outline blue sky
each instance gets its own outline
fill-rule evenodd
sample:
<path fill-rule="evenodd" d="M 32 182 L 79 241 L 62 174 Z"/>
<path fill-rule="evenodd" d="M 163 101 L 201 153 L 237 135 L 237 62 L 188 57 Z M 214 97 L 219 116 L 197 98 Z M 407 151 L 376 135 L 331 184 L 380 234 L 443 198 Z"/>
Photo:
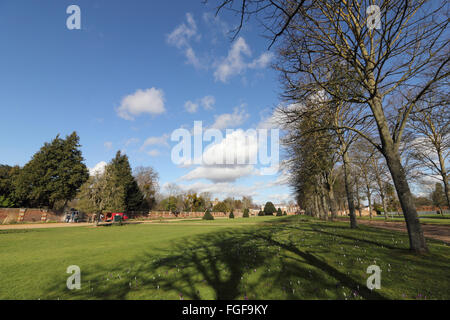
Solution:
<path fill-rule="evenodd" d="M 128 155 L 132 166 L 153 166 L 159 173 L 161 186 L 174 182 L 186 189 L 214 192 L 220 199 L 226 196 L 252 195 L 257 202 L 288 200 L 290 191 L 280 175 L 260 175 L 258 166 L 236 166 L 220 172 L 201 166 L 177 166 L 171 159 L 171 150 L 176 143 L 170 140 L 171 133 L 178 128 L 192 129 L 195 121 L 202 121 L 204 127 L 222 129 L 253 129 L 267 127 L 274 107 L 279 103 L 279 84 L 276 72 L 269 67 L 274 58 L 273 52 L 267 50 L 269 43 L 262 35 L 263 31 L 256 23 L 248 23 L 233 43 L 228 33 L 238 21 L 230 13 L 215 19 L 214 0 L 207 6 L 198 1 L 15 1 L 6 0 L 0 3 L 0 106 L 2 115 L 0 129 L 0 163 L 24 165 L 41 146 L 59 133 L 64 136 L 75 130 L 79 134 L 87 167 L 93 168 L 103 161 L 108 162 L 119 149 Z M 81 8 L 81 30 L 68 30 L 66 8 L 73 3 Z"/>

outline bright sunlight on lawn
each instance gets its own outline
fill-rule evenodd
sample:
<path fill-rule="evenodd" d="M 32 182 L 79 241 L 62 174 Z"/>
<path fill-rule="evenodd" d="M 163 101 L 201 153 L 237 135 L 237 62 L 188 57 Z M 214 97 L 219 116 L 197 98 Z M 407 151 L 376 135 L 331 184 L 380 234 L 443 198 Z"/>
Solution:
<path fill-rule="evenodd" d="M 450 263 L 450 250 L 447 244 L 438 241 L 428 240 L 431 253 L 425 257 L 408 252 L 408 239 L 406 234 L 363 226 L 351 231 L 347 222 L 325 222 L 303 216 L 289 217 L 255 217 L 247 219 L 219 219 L 209 222 L 183 222 L 160 224 L 140 224 L 119 226 L 16 230 L 0 231 L 0 299 L 247 299 L 449 299 L 450 276 L 448 270 Z M 382 270 L 381 289 L 372 291 L 366 288 L 367 266 L 377 264 Z M 71 291 L 66 288 L 67 268 L 70 264 L 81 267 L 81 289 Z"/>

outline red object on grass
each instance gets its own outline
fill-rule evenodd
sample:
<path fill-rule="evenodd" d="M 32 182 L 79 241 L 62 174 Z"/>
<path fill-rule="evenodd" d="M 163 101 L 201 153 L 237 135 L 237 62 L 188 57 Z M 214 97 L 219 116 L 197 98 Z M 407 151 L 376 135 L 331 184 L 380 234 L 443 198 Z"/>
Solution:
<path fill-rule="evenodd" d="M 105 217 L 105 221 L 107 222 L 111 222 L 114 221 L 114 217 L 116 216 L 120 216 L 122 217 L 122 221 L 124 221 L 128 219 L 128 216 L 124 213 L 107 213 Z"/>

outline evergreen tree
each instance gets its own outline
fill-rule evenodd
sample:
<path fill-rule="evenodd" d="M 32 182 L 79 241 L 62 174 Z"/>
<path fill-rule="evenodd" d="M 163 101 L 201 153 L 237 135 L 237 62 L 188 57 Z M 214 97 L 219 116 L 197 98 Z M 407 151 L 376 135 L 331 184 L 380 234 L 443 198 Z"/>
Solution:
<path fill-rule="evenodd" d="M 20 169 L 17 165 L 13 167 L 6 165 L 0 165 L 0 207 L 12 207 L 16 206 L 16 202 L 14 196 L 14 190 L 13 181 L 15 177 L 19 173 Z"/>
<path fill-rule="evenodd" d="M 230 219 L 234 219 L 235 218 L 234 215 L 233 210 L 231 210 L 229 216 Z"/>
<path fill-rule="evenodd" d="M 278 208 L 276 216 L 282 216 L 282 212 L 280 208 Z"/>
<path fill-rule="evenodd" d="M 207 210 L 206 211 L 202 219 L 205 220 L 214 220 L 214 216 L 212 215 L 210 210 L 209 209 Z"/>
<path fill-rule="evenodd" d="M 437 183 L 436 182 L 434 191 L 432 192 L 430 197 L 433 203 L 433 205 L 439 208 L 439 211 L 442 215 L 443 212 L 442 207 L 445 206 L 446 200 L 446 199 L 442 184 L 441 183 Z"/>
<path fill-rule="evenodd" d="M 261 209 L 258 214 L 258 216 L 264 216 L 264 213 Z"/>
<path fill-rule="evenodd" d="M 109 181 L 113 187 L 117 187 L 116 188 L 115 192 L 119 190 L 117 188 L 122 188 L 125 195 L 124 211 L 136 211 L 141 209 L 144 201 L 144 197 L 138 186 L 136 181 L 132 174 L 132 172 L 127 155 L 123 154 L 123 156 L 119 150 L 116 154 L 115 158 L 113 158 L 110 164 L 111 172 L 110 180 Z"/>
<path fill-rule="evenodd" d="M 49 143 L 45 143 L 43 147 L 38 151 L 13 180 L 14 192 L 14 197 L 18 200 L 19 204 L 29 206 L 47 206 L 53 208 L 55 202 L 62 200 L 66 203 L 74 198 L 79 188 L 89 177 L 88 170 L 83 161 L 84 160 L 79 149 L 79 136 L 74 132 L 63 140 L 58 135 Z"/>
<path fill-rule="evenodd" d="M 267 215 L 274 215 L 272 214 L 276 212 L 276 209 L 273 203 L 271 202 L 266 202 L 265 206 L 264 207 L 264 214 Z"/>
<path fill-rule="evenodd" d="M 245 208 L 243 214 L 243 218 L 249 218 L 249 209 L 247 208 Z"/>

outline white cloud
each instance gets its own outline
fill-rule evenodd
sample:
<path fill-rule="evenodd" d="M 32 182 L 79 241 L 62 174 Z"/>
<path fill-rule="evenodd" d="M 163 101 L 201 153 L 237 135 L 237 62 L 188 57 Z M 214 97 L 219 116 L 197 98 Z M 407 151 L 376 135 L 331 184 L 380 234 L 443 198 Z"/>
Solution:
<path fill-rule="evenodd" d="M 179 179 L 184 180 L 207 179 L 214 182 L 232 182 L 242 177 L 258 174 L 258 170 L 253 167 L 257 160 L 258 144 L 256 136 L 249 135 L 240 128 L 226 135 L 223 140 L 208 146 L 202 155 L 202 159 L 195 159 L 193 163 L 200 163 L 202 164 Z"/>
<path fill-rule="evenodd" d="M 247 68 L 256 69 L 265 68 L 269 64 L 273 57 L 273 53 L 267 52 L 261 54 L 261 56 L 249 63 L 245 62 L 245 57 L 250 57 L 252 54 L 250 48 L 243 37 L 239 37 L 233 44 L 228 53 L 227 57 L 222 60 L 217 66 L 214 75 L 216 81 L 227 82 L 229 78 L 235 75 L 242 74 Z"/>
<path fill-rule="evenodd" d="M 159 156 L 161 154 L 159 150 L 155 149 L 153 149 L 149 151 L 148 150 L 147 154 L 153 157 Z"/>
<path fill-rule="evenodd" d="M 187 24 L 183 23 L 177 27 L 174 31 L 168 35 L 167 39 L 168 43 L 173 45 L 179 48 L 189 45 L 189 40 L 197 34 L 197 26 L 192 14 L 190 13 L 186 13 Z"/>
<path fill-rule="evenodd" d="M 243 37 L 239 37 L 235 43 L 234 43 L 229 51 L 227 56 L 218 66 L 214 74 L 216 81 L 227 82 L 228 78 L 234 75 L 239 74 L 246 68 L 246 64 L 243 60 L 243 55 L 250 56 L 251 52 L 249 47 Z"/>
<path fill-rule="evenodd" d="M 229 25 L 224 21 L 220 19 L 219 15 L 216 15 L 210 12 L 205 12 L 202 17 L 204 22 L 208 25 L 209 31 L 214 33 L 216 30 L 213 29 L 218 29 L 222 35 L 226 37 L 231 29 Z M 217 40 L 216 38 L 213 38 L 213 42 Z"/>
<path fill-rule="evenodd" d="M 91 176 L 93 176 L 97 174 L 103 174 L 106 166 L 107 166 L 107 163 L 104 161 L 102 161 L 98 163 L 92 168 L 89 168 L 89 172 Z"/>
<path fill-rule="evenodd" d="M 256 164 L 258 149 L 258 142 L 256 136 L 247 135 L 245 131 L 241 129 L 238 129 L 226 135 L 223 140 L 218 143 L 215 143 L 207 147 L 203 153 L 202 158 L 204 164 L 214 165 L 221 164 Z M 225 157 L 230 157 L 235 162 L 231 163 L 225 162 Z M 237 159 L 242 159 L 242 162 L 237 162 Z"/>
<path fill-rule="evenodd" d="M 275 128 L 281 129 L 283 128 L 283 124 L 287 123 L 287 118 L 286 114 L 282 112 L 280 108 L 281 108 L 285 111 L 289 111 L 293 112 L 297 109 L 301 110 L 301 105 L 299 104 L 289 104 L 288 106 L 282 107 L 281 105 L 273 111 L 270 115 L 262 119 L 257 126 L 257 128 L 264 129 L 277 129 Z"/>
<path fill-rule="evenodd" d="M 250 175 L 254 172 L 253 166 L 249 165 L 231 166 L 201 166 L 196 168 L 180 178 L 182 180 L 187 180 L 206 179 L 210 180 L 214 182 L 231 182 L 235 181 L 239 178 Z"/>
<path fill-rule="evenodd" d="M 122 118 L 128 120 L 134 120 L 134 117 L 138 116 L 143 113 L 154 114 L 160 114 L 165 112 L 164 101 L 164 93 L 162 89 L 157 89 L 152 87 L 152 88 L 144 90 L 139 89 L 134 93 L 123 98 L 121 104 L 117 110 L 118 115 Z"/>
<path fill-rule="evenodd" d="M 194 51 L 194 50 L 190 47 L 186 49 L 185 53 L 187 60 L 188 64 L 192 64 L 194 67 L 199 69 L 203 67 L 204 67 L 197 56 L 196 55 Z"/>
<path fill-rule="evenodd" d="M 113 145 L 112 142 L 108 141 L 104 143 L 104 147 L 108 148 L 106 149 L 111 149 Z"/>
<path fill-rule="evenodd" d="M 209 110 L 213 109 L 213 107 L 216 101 L 215 100 L 214 96 L 205 96 L 200 100 L 200 104 L 202 105 L 205 110 Z"/>
<path fill-rule="evenodd" d="M 187 63 L 192 64 L 195 68 L 200 68 L 204 67 L 197 57 L 193 48 L 192 49 L 191 41 L 192 39 L 199 40 L 201 36 L 197 31 L 197 26 L 193 16 L 191 13 L 186 13 L 186 22 L 188 23 L 183 23 L 174 29 L 167 37 L 167 42 L 172 45 L 184 51 L 184 53 L 187 59 Z"/>
<path fill-rule="evenodd" d="M 288 202 L 289 200 L 293 200 L 292 195 L 290 194 L 285 193 L 283 194 L 272 194 L 268 197 L 268 201 L 272 201 L 275 204 L 279 204 L 283 202 Z"/>
<path fill-rule="evenodd" d="M 134 144 L 139 142 L 139 139 L 137 138 L 132 138 L 128 139 L 125 143 L 125 146 L 130 146 L 128 145 Z"/>
<path fill-rule="evenodd" d="M 195 103 L 189 100 L 187 101 L 186 102 L 184 106 L 186 111 L 190 113 L 194 113 L 197 112 L 198 108 L 198 103 Z"/>
<path fill-rule="evenodd" d="M 210 192 L 216 196 L 228 197 L 229 196 L 234 197 L 249 196 L 253 196 L 257 195 L 255 186 L 242 186 L 233 184 L 228 182 L 206 183 L 201 182 L 197 182 L 192 184 L 186 185 L 178 185 L 182 190 L 187 191 L 192 190 L 198 193 L 206 192 Z"/>
<path fill-rule="evenodd" d="M 204 110 L 212 110 L 215 103 L 215 99 L 214 96 L 209 95 L 199 99 L 198 99 L 194 102 L 189 100 L 185 102 L 184 106 L 186 111 L 190 113 L 194 113 L 198 111 L 198 107 L 201 105 L 202 106 Z"/>
<path fill-rule="evenodd" d="M 168 141 L 169 135 L 167 134 L 165 134 L 159 137 L 150 137 L 146 139 L 140 149 L 142 151 L 147 147 L 153 145 L 157 145 L 169 147 Z"/>
<path fill-rule="evenodd" d="M 273 53 L 271 52 L 264 52 L 266 53 L 262 53 L 260 57 L 256 59 L 247 66 L 250 68 L 255 69 L 262 68 L 266 68 L 269 64 L 271 61 L 273 57 Z"/>
<path fill-rule="evenodd" d="M 232 114 L 228 113 L 223 114 L 215 116 L 215 121 L 211 128 L 220 129 L 218 130 L 229 128 L 234 128 L 242 124 L 249 118 L 249 114 L 242 108 L 240 110 L 237 106 Z"/>

